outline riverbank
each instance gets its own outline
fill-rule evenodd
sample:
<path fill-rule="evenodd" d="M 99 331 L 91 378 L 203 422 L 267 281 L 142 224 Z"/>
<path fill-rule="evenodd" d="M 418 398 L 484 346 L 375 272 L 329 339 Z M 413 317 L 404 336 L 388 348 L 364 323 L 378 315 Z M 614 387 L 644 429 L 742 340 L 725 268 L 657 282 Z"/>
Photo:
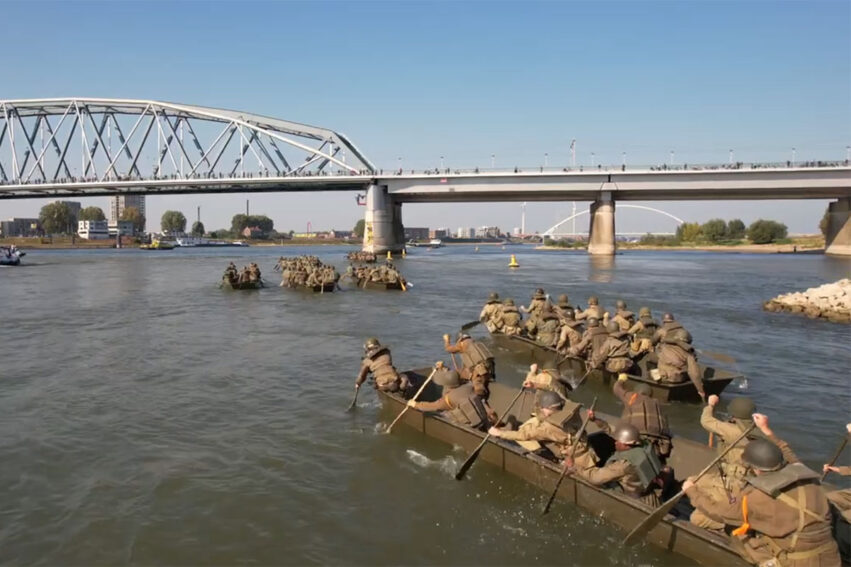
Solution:
<path fill-rule="evenodd" d="M 790 239 L 788 242 L 767 244 L 754 244 L 745 242 L 738 244 L 730 244 L 684 243 L 666 246 L 641 244 L 637 242 L 626 242 L 617 244 L 618 251 L 632 250 L 655 251 L 701 251 L 729 253 L 791 254 L 796 253 L 819 254 L 824 252 L 825 245 L 823 237 L 813 236 L 804 236 Z M 585 250 L 584 246 L 578 247 L 566 247 L 545 245 L 535 247 L 536 250 Z"/>

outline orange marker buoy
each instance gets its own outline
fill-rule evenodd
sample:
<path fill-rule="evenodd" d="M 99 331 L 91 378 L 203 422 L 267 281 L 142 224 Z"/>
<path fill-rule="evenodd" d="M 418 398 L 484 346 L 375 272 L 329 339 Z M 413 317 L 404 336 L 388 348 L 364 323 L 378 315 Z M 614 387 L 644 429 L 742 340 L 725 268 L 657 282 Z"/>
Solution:
<path fill-rule="evenodd" d="M 519 265 L 514 254 L 513 255 L 512 253 L 510 262 L 508 266 L 510 268 L 517 268 L 520 266 Z"/>

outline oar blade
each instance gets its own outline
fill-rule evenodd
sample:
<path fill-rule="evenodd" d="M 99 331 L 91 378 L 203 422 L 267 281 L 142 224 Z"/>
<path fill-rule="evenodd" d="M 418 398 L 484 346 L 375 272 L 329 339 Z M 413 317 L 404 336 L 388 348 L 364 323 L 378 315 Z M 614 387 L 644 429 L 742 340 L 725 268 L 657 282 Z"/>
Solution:
<path fill-rule="evenodd" d="M 482 323 L 478 320 L 474 320 L 476 321 L 471 321 L 462 325 L 460 329 L 461 331 L 465 331 L 474 327 Z"/>
<path fill-rule="evenodd" d="M 478 455 L 482 449 L 484 445 L 487 440 L 487 437 L 470 455 L 455 474 L 455 479 L 459 481 L 463 479 L 466 473 L 475 461 Z"/>
<path fill-rule="evenodd" d="M 624 544 L 628 546 L 632 545 L 641 539 L 659 523 L 676 505 L 685 493 L 680 491 L 657 509 L 631 531 L 624 540 Z"/>

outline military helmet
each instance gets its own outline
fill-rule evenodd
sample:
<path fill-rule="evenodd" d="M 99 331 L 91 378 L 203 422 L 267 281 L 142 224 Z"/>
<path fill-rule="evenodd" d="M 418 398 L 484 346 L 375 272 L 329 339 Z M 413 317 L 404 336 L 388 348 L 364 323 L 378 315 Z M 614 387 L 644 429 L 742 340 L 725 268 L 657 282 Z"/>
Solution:
<path fill-rule="evenodd" d="M 465 339 L 469 339 L 471 338 L 469 334 L 463 331 L 458 333 L 457 340 L 460 341 Z"/>
<path fill-rule="evenodd" d="M 590 328 L 599 326 L 599 320 L 595 317 L 589 317 L 587 320 L 587 326 Z"/>
<path fill-rule="evenodd" d="M 757 439 L 749 442 L 745 448 L 741 458 L 747 464 L 758 470 L 765 471 L 775 471 L 780 469 L 784 464 L 784 460 L 782 452 L 780 448 L 772 442 L 766 439 Z"/>
<path fill-rule="evenodd" d="M 532 297 L 534 299 L 543 299 L 547 296 L 545 296 L 545 291 L 541 288 L 537 288 L 534 293 Z"/>
<path fill-rule="evenodd" d="M 513 299 L 512 298 L 508 298 L 503 301 L 503 304 L 507 306 L 515 306 L 515 303 Z"/>
<path fill-rule="evenodd" d="M 559 307 L 567 307 L 569 304 L 569 299 L 567 294 L 562 294 L 558 296 L 558 298 L 557 303 Z"/>
<path fill-rule="evenodd" d="M 611 436 L 618 442 L 628 445 L 636 445 L 640 443 L 641 439 L 639 430 L 634 426 L 628 423 L 620 422 L 615 428 Z"/>
<path fill-rule="evenodd" d="M 365 352 L 373 349 L 380 348 L 381 345 L 378 339 L 374 337 L 369 337 L 365 342 L 363 346 Z"/>
<path fill-rule="evenodd" d="M 666 312 L 663 316 L 663 322 L 672 322 L 675 320 L 673 314 L 669 313 L 671 312 Z"/>
<path fill-rule="evenodd" d="M 752 414 L 756 412 L 756 407 L 753 401 L 747 397 L 736 397 L 728 404 L 727 409 L 728 413 L 735 418 L 744 420 L 748 420 L 752 419 Z"/>
<path fill-rule="evenodd" d="M 541 408 L 548 408 L 556 410 L 561 410 L 564 406 L 564 399 L 556 393 L 552 391 L 544 391 L 540 393 L 539 404 Z"/>
<path fill-rule="evenodd" d="M 627 305 L 626 302 L 620 299 L 619 298 L 616 302 L 616 308 L 619 309 L 626 309 Z"/>
<path fill-rule="evenodd" d="M 615 333 L 621 331 L 620 326 L 617 322 L 613 321 L 609 321 L 606 326 L 606 330 L 610 333 Z"/>
<path fill-rule="evenodd" d="M 599 301 L 597 297 L 598 296 L 590 296 L 588 300 L 589 305 L 598 305 Z"/>
<path fill-rule="evenodd" d="M 651 396 L 652 391 L 649 385 L 644 383 L 638 383 L 633 387 L 632 391 L 638 394 L 647 396 Z"/>
<path fill-rule="evenodd" d="M 499 301 L 499 294 L 496 292 L 491 292 L 489 295 L 488 300 L 489 304 L 491 302 L 495 302 Z"/>
<path fill-rule="evenodd" d="M 651 317 L 651 310 L 647 307 L 641 307 L 639 310 L 639 317 Z"/>
<path fill-rule="evenodd" d="M 460 377 L 457 371 L 444 368 L 436 371 L 433 378 L 434 382 L 440 386 L 449 387 L 456 387 L 460 385 Z"/>

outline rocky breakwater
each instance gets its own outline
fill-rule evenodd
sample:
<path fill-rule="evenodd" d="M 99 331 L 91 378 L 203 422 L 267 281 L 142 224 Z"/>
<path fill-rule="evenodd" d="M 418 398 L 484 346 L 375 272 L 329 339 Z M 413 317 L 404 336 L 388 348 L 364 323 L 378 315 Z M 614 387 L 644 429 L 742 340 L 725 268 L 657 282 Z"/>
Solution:
<path fill-rule="evenodd" d="M 780 295 L 765 302 L 762 307 L 768 311 L 778 312 L 783 311 L 803 314 L 811 318 L 821 318 L 840 323 L 851 323 L 851 279 L 843 279 L 836 282 L 809 289 L 803 292 L 796 292 Z"/>

